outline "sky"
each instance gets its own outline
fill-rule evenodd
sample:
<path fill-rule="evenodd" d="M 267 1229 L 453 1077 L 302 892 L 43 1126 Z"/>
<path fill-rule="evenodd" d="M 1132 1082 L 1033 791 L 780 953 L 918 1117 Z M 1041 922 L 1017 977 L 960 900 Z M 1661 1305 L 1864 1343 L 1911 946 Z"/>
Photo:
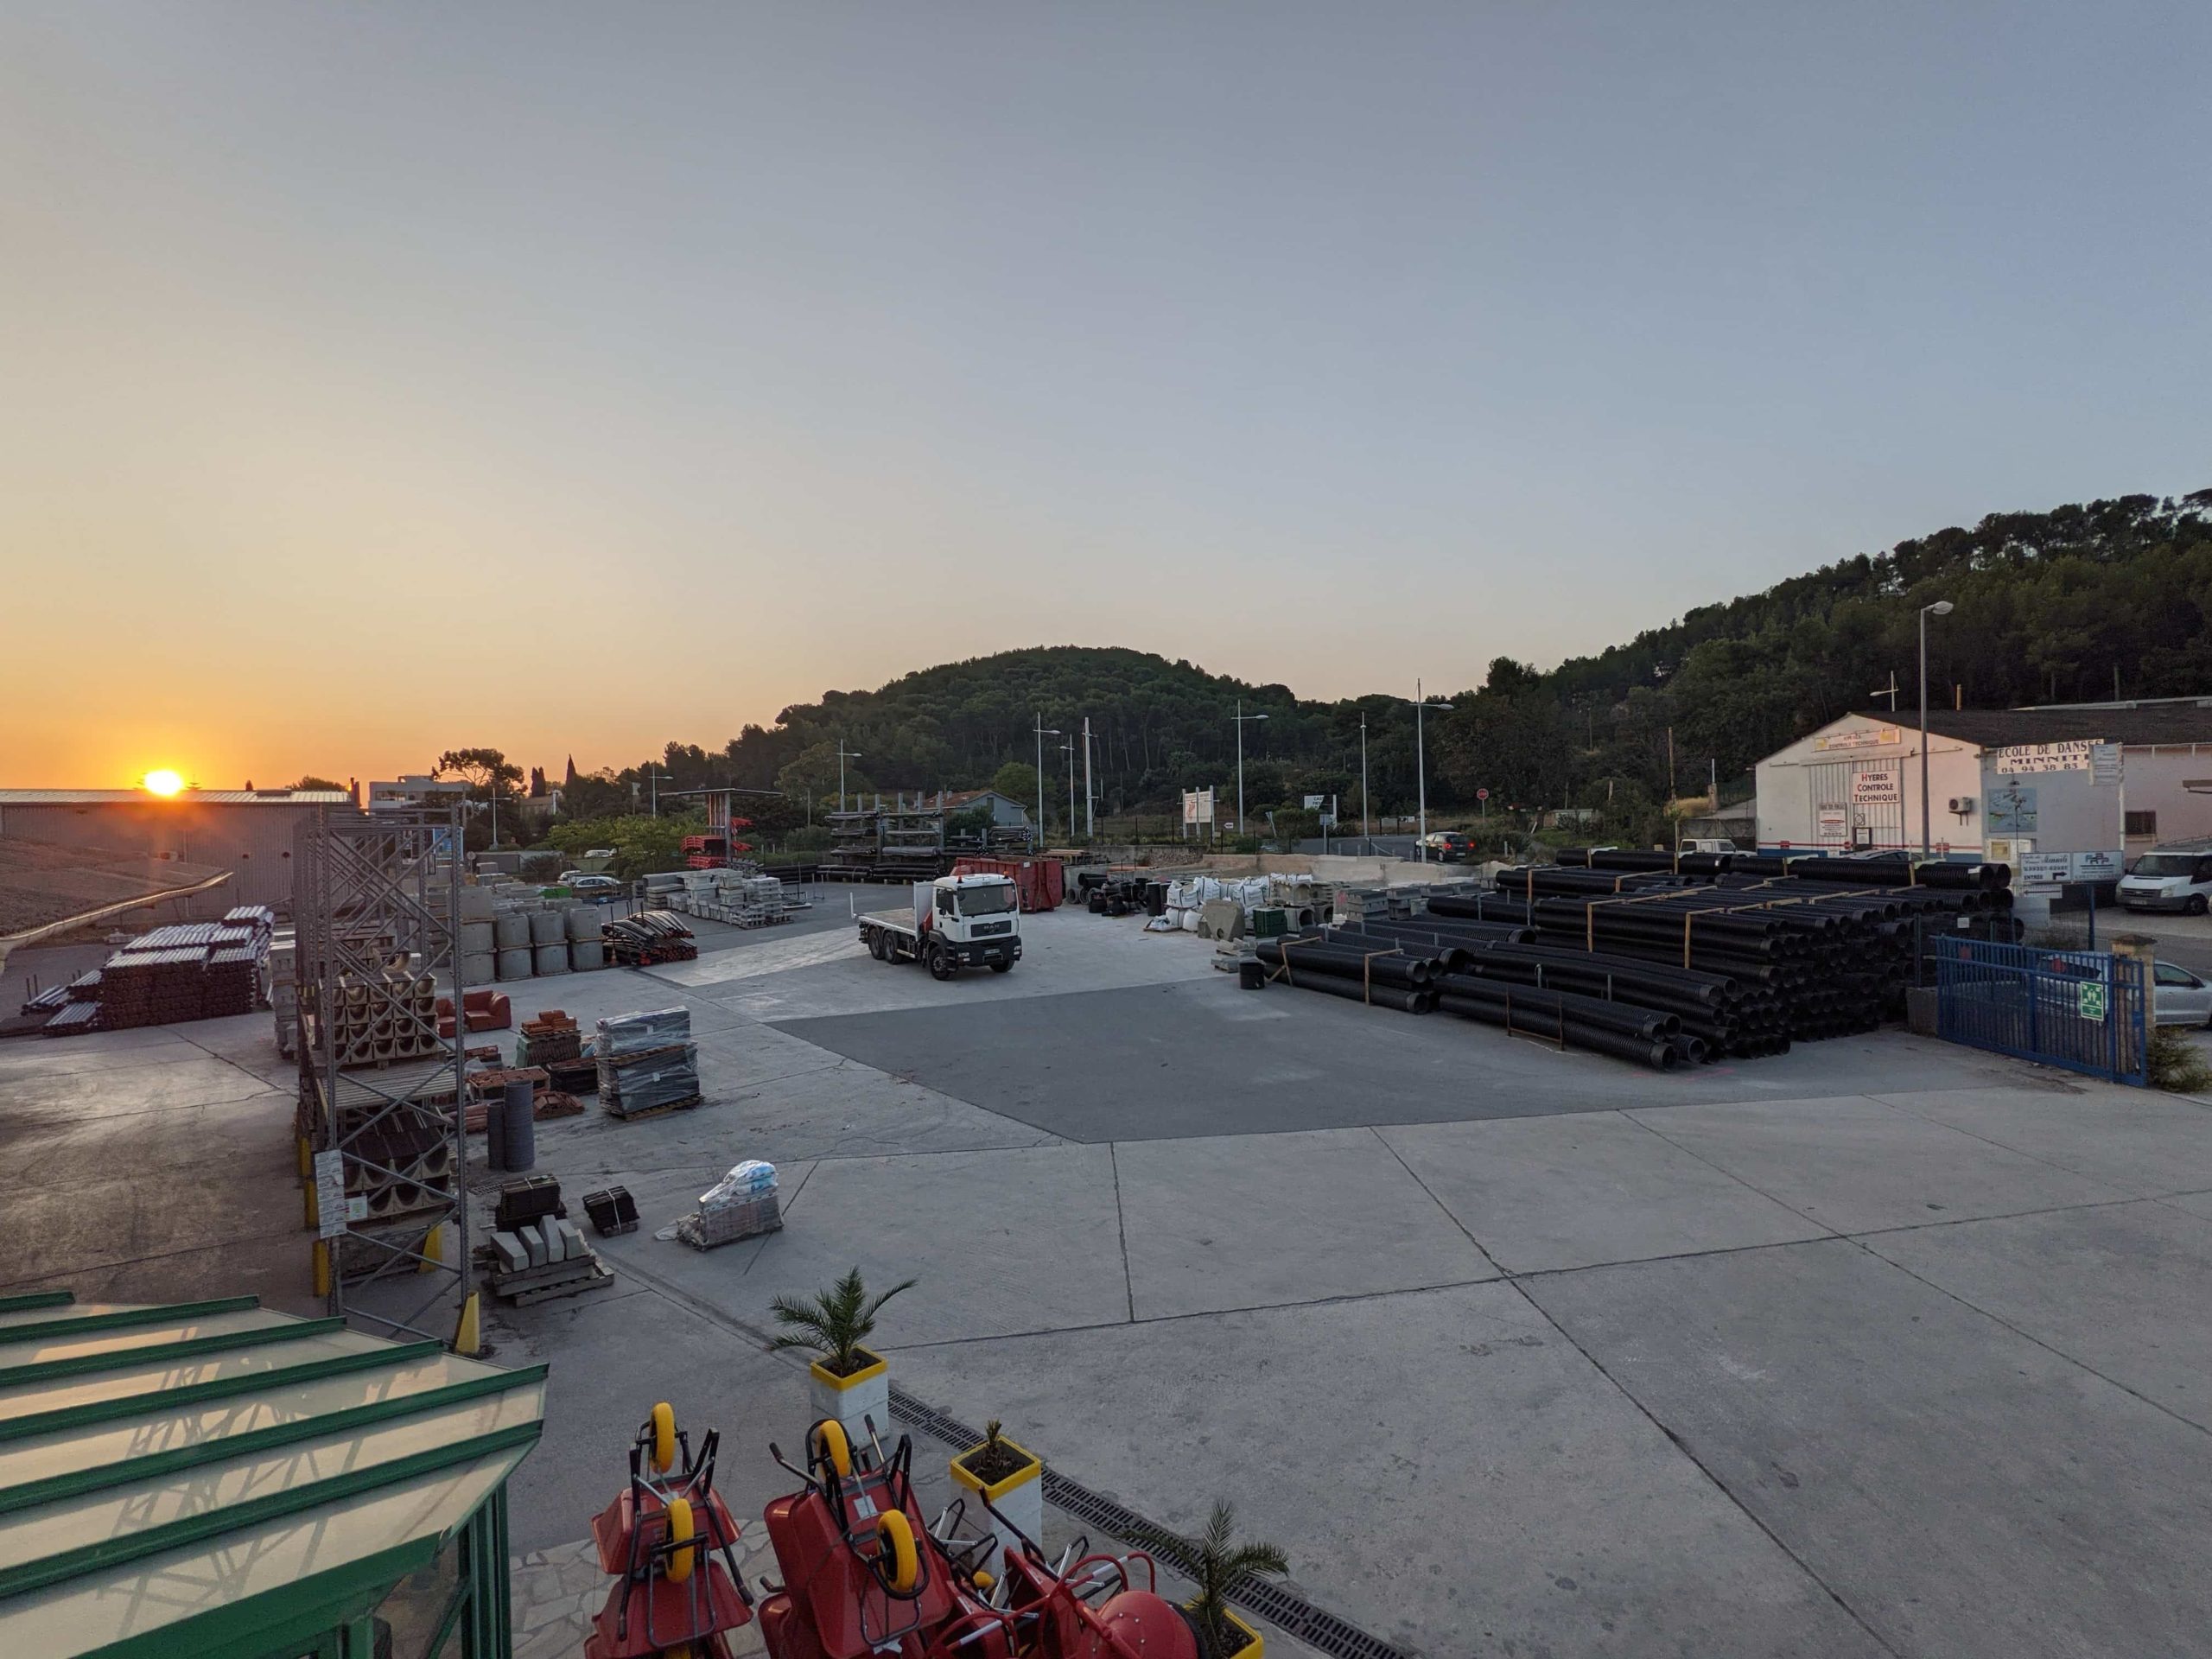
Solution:
<path fill-rule="evenodd" d="M 424 770 L 442 748 L 488 744 L 549 769 L 636 762 L 671 739 L 713 747 L 785 706 L 944 661 L 1036 644 L 1126 645 L 1317 696 L 1469 686 L 1501 652 L 1546 666 L 1792 574 L 1994 511 L 2212 486 L 2212 229 L 2202 82 L 2212 7 L 2177 4 L 1135 4 L 22 3 L 0 23 L 0 785 L 118 785 L 164 765 L 211 787 Z"/>

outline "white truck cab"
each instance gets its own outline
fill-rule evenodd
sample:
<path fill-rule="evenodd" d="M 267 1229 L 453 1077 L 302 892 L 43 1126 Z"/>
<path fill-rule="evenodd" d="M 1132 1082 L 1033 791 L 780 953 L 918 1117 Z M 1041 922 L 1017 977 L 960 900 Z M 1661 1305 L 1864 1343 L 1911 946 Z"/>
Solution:
<path fill-rule="evenodd" d="M 933 977 L 950 980 L 962 966 L 984 965 L 999 973 L 1008 972 L 1021 956 L 1018 892 L 1014 879 L 1002 874 L 973 874 L 913 883 L 911 910 L 883 910 L 858 917 L 860 937 L 879 961 L 918 960 L 927 965 Z"/>
<path fill-rule="evenodd" d="M 2212 908 L 2212 847 L 2200 844 L 2153 849 L 2141 855 L 2117 883 L 2117 897 L 2123 906 L 2134 910 L 2171 911 L 2202 916 Z"/>

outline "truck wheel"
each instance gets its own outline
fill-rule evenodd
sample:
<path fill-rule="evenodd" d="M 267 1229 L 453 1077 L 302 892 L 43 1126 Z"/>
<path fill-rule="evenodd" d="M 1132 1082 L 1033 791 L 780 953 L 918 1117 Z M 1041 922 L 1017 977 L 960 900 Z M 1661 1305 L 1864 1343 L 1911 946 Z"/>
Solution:
<path fill-rule="evenodd" d="M 2203 894 L 2197 894 L 2190 897 L 2186 906 L 2186 913 L 2194 916 L 2204 916 L 2212 906 L 2212 900 Z"/>
<path fill-rule="evenodd" d="M 880 961 L 887 960 L 886 937 L 880 931 L 871 931 L 867 937 L 868 947 L 872 957 Z"/>
<path fill-rule="evenodd" d="M 989 964 L 992 972 L 1003 975 L 1010 971 L 1014 964 L 1009 961 L 996 961 Z"/>
<path fill-rule="evenodd" d="M 926 964 L 932 977 L 939 981 L 948 981 L 955 976 L 957 966 L 949 952 L 942 944 L 933 944 L 927 949 Z"/>

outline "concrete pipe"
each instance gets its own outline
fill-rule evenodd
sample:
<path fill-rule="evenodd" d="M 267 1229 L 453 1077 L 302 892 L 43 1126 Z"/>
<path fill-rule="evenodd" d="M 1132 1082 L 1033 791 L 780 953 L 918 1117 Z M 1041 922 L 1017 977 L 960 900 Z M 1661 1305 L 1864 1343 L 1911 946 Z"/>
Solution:
<path fill-rule="evenodd" d="M 493 906 L 490 893 L 485 889 L 465 886 L 461 892 L 460 914 L 464 922 L 490 921 L 493 915 Z"/>
<path fill-rule="evenodd" d="M 601 912 L 595 906 L 575 906 L 565 912 L 565 932 L 569 941 L 598 940 L 601 937 Z"/>
<path fill-rule="evenodd" d="M 495 928 L 493 923 L 487 921 L 464 921 L 459 927 L 460 946 L 463 952 L 488 952 L 495 946 Z"/>
<path fill-rule="evenodd" d="M 464 982 L 470 986 L 481 986 L 493 982 L 496 969 L 496 958 L 493 952 L 487 950 L 480 953 L 464 953 L 461 958 L 461 972 Z"/>
<path fill-rule="evenodd" d="M 502 953 L 528 945 L 531 939 L 531 925 L 529 914 L 518 912 L 512 912 L 499 916 L 494 925 L 496 944 Z"/>
<path fill-rule="evenodd" d="M 563 917 L 562 912 L 550 910 L 531 912 L 528 918 L 531 944 L 539 946 L 556 943 L 563 939 Z"/>
<path fill-rule="evenodd" d="M 606 965 L 605 946 L 602 939 L 594 938 L 574 941 L 569 947 L 571 969 L 577 971 L 597 970 Z"/>
<path fill-rule="evenodd" d="M 564 974 L 569 971 L 569 947 L 565 943 L 556 942 L 534 947 L 533 953 L 536 975 L 541 976 Z"/>
<path fill-rule="evenodd" d="M 533 951 L 525 945 L 518 948 L 503 949 L 497 953 L 497 978 L 501 981 L 526 979 L 531 976 L 534 966 Z"/>

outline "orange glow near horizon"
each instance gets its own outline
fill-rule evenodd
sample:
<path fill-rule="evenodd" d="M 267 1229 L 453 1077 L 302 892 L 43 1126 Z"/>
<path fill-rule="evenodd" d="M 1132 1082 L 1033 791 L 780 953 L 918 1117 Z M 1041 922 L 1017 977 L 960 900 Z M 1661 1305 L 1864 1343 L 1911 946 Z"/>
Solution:
<path fill-rule="evenodd" d="M 184 779 L 174 770 L 163 768 L 149 771 L 143 779 L 143 787 L 151 793 L 162 797 L 174 797 L 184 788 Z"/>

